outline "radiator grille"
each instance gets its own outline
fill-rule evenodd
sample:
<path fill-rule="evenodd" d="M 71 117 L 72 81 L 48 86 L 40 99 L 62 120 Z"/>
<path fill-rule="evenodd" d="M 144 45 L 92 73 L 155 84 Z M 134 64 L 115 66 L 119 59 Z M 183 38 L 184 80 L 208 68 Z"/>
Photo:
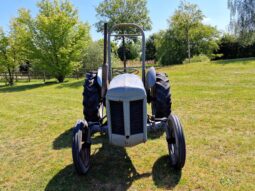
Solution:
<path fill-rule="evenodd" d="M 110 101 L 110 106 L 111 120 L 111 124 L 112 132 L 113 134 L 124 135 L 124 117 L 123 106 L 123 102 L 119 101 Z"/>
<path fill-rule="evenodd" d="M 130 131 L 131 135 L 136 134 L 143 133 L 143 100 L 139 100 L 135 101 L 131 101 L 130 104 Z"/>

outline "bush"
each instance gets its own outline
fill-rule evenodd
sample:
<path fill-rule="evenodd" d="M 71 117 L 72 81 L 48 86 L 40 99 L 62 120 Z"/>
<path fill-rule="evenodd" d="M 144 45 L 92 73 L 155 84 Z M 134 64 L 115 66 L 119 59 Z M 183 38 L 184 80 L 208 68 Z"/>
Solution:
<path fill-rule="evenodd" d="M 210 61 L 209 57 L 205 56 L 207 55 L 200 54 L 200 55 L 193 56 L 190 60 L 190 63 L 205 62 L 209 62 Z M 183 64 L 189 63 L 189 59 L 187 57 L 183 62 Z"/>
<path fill-rule="evenodd" d="M 240 40 L 235 36 L 228 34 L 224 34 L 224 36 L 220 39 L 219 44 L 219 48 L 216 52 L 215 50 L 215 54 L 220 54 L 224 55 L 219 59 L 230 59 L 245 58 L 254 57 L 255 53 L 255 43 L 248 45 L 241 44 L 243 43 L 238 41 Z M 218 58 L 213 59 L 216 60 L 220 58 Z"/>

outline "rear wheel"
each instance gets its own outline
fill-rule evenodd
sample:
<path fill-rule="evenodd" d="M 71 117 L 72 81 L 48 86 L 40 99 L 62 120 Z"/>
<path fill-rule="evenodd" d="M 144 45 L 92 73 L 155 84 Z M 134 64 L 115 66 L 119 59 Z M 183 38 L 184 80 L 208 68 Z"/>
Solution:
<path fill-rule="evenodd" d="M 168 122 L 166 132 L 166 138 L 167 140 L 169 153 L 171 165 L 175 168 L 180 170 L 181 169 L 183 168 L 185 163 L 186 157 L 186 148 L 185 139 L 182 126 L 178 117 L 172 114 L 171 114 L 168 119 Z"/>
<path fill-rule="evenodd" d="M 76 170 L 78 174 L 85 174 L 88 172 L 90 165 L 90 154 L 91 150 L 90 135 L 87 122 L 85 121 L 78 121 L 76 125 L 73 130 L 72 148 L 72 152 L 73 162 Z"/>
<path fill-rule="evenodd" d="M 97 73 L 95 72 L 90 72 L 86 74 L 86 79 L 84 84 L 83 101 L 83 110 L 84 118 L 89 122 L 98 122 L 100 118 L 100 114 L 99 110 L 100 106 L 100 99 L 101 89 L 98 83 L 97 82 Z"/>
<path fill-rule="evenodd" d="M 156 76 L 156 83 L 152 89 L 152 114 L 155 115 L 156 118 L 160 118 L 167 117 L 170 115 L 171 111 L 171 100 L 170 85 L 168 77 L 165 73 L 157 73 Z"/>

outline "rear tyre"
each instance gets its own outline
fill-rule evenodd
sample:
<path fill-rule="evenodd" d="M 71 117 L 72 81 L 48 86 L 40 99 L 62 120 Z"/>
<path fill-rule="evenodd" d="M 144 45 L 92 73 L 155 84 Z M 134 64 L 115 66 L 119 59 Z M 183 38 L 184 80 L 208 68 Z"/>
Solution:
<path fill-rule="evenodd" d="M 170 115 L 171 111 L 171 100 L 170 85 L 168 77 L 165 73 L 157 73 L 156 76 L 156 83 L 152 89 L 152 95 L 153 93 L 152 100 L 152 110 L 153 116 L 154 114 L 156 118 L 161 118 L 166 117 L 166 118 Z"/>
<path fill-rule="evenodd" d="M 99 110 L 100 106 L 100 99 L 101 89 L 98 83 L 97 82 L 97 73 L 95 72 L 90 72 L 86 74 L 86 79 L 84 84 L 83 101 L 83 110 L 84 118 L 89 122 L 98 122 L 100 118 L 100 114 Z"/>
<path fill-rule="evenodd" d="M 78 174 L 83 175 L 87 173 L 89 169 L 90 165 L 90 153 L 91 149 L 90 136 L 88 125 L 86 121 L 78 121 L 76 125 L 73 130 L 72 147 L 72 154 L 74 166 Z"/>
<path fill-rule="evenodd" d="M 182 126 L 180 122 L 180 121 L 176 115 L 171 114 L 168 118 L 168 122 L 166 130 L 166 136 L 168 147 L 170 159 L 171 166 L 179 170 L 183 168 L 185 164 L 186 156 L 186 148 L 185 139 Z"/>

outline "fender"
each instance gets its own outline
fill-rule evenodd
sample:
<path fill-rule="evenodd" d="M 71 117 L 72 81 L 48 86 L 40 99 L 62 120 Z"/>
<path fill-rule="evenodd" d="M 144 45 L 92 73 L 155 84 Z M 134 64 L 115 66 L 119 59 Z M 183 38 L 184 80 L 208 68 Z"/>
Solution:
<path fill-rule="evenodd" d="M 100 87 L 102 87 L 102 67 L 99 67 L 97 73 L 97 82 Z"/>
<path fill-rule="evenodd" d="M 156 82 L 156 71 L 154 67 L 150 67 L 147 72 L 146 76 L 145 85 L 146 90 L 148 90 L 154 86 Z"/>

